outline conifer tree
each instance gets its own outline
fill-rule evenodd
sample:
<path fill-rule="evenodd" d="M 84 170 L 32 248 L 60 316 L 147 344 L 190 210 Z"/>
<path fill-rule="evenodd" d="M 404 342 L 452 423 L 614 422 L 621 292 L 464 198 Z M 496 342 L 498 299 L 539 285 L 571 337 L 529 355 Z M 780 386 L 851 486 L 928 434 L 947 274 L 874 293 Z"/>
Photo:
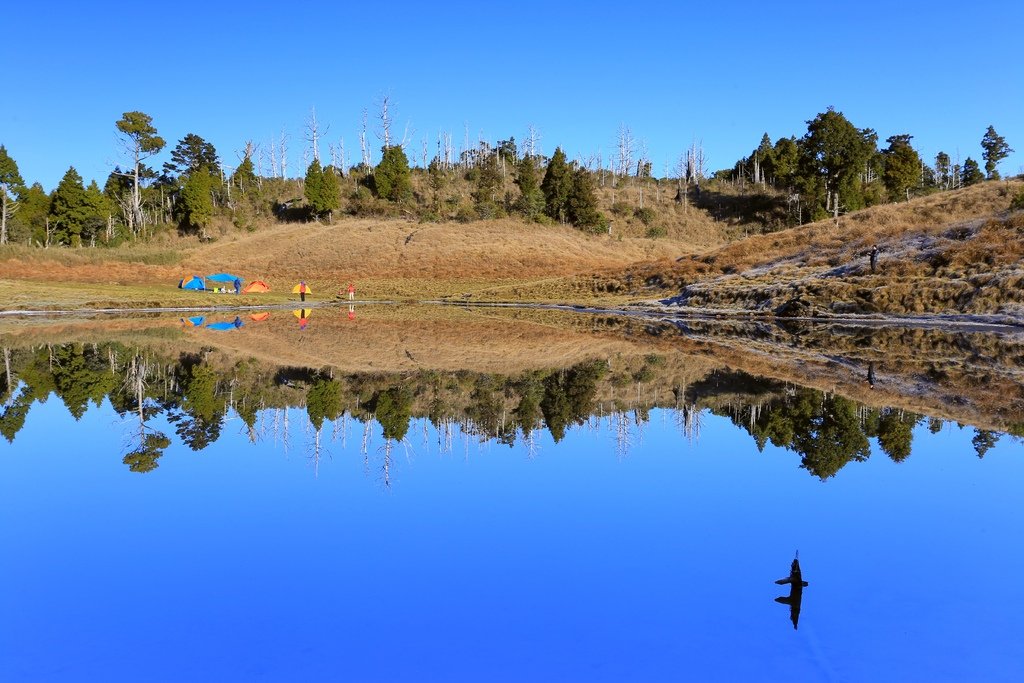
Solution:
<path fill-rule="evenodd" d="M 142 160 L 154 155 L 164 148 L 166 143 L 157 133 L 156 129 L 152 124 L 152 117 L 142 112 L 134 111 L 124 113 L 122 118 L 115 123 L 120 135 L 121 144 L 132 161 L 132 172 L 131 203 L 126 215 L 129 229 L 136 234 L 141 231 L 144 223 L 144 217 L 142 212 L 141 181 L 144 176 Z"/>
<path fill-rule="evenodd" d="M 941 151 L 936 154 L 935 161 L 934 174 L 936 186 L 940 186 L 944 189 L 949 189 L 951 184 L 951 161 L 949 155 Z"/>
<path fill-rule="evenodd" d="M 963 186 L 970 186 L 982 182 L 985 178 L 977 162 L 970 157 L 966 157 L 961 172 L 961 182 Z"/>
<path fill-rule="evenodd" d="M 329 220 L 340 207 L 340 182 L 338 174 L 333 166 L 327 166 L 323 171 L 322 178 L 321 197 L 318 203 L 318 207 L 321 214 L 326 214 Z"/>
<path fill-rule="evenodd" d="M 256 176 L 254 166 L 250 155 L 246 155 L 234 172 L 231 177 L 231 181 L 243 194 L 247 192 L 258 185 L 258 180 Z"/>
<path fill-rule="evenodd" d="M 907 134 L 890 136 L 887 140 L 889 146 L 883 153 L 885 161 L 883 176 L 883 182 L 889 192 L 891 198 L 895 199 L 905 195 L 909 201 L 909 189 L 918 184 L 921 172 L 921 159 L 910 143 L 912 136 Z"/>
<path fill-rule="evenodd" d="M 545 198 L 540 186 L 540 180 L 535 158 L 528 154 L 522 157 L 517 164 L 515 182 L 522 195 L 515 205 L 517 210 L 528 219 L 533 220 L 545 210 Z"/>
<path fill-rule="evenodd" d="M 85 189 L 82 183 L 82 179 L 73 166 L 69 168 L 55 190 L 51 202 L 49 214 L 51 223 L 54 227 L 56 240 L 60 243 L 77 247 L 81 245 L 81 234 L 89 212 Z"/>
<path fill-rule="evenodd" d="M 572 171 L 567 164 L 564 152 L 558 147 L 555 151 L 548 165 L 541 186 L 545 202 L 545 213 L 552 218 L 561 222 L 565 222 L 569 220 L 567 208 L 568 198 L 572 188 Z"/>
<path fill-rule="evenodd" d="M 838 215 L 840 208 L 850 209 L 859 208 L 863 203 L 863 197 L 857 181 L 865 163 L 875 154 L 877 136 L 872 129 L 858 129 L 841 113 L 830 107 L 808 123 L 808 132 L 801 141 L 802 161 L 802 174 L 807 185 L 820 181 L 824 194 L 824 211 L 829 214 Z"/>
<path fill-rule="evenodd" d="M 572 175 L 572 182 L 566 202 L 566 207 L 569 221 L 576 227 L 590 231 L 598 230 L 604 226 L 605 222 L 604 216 L 598 211 L 593 180 L 590 173 L 585 168 L 578 168 Z"/>
<path fill-rule="evenodd" d="M 314 159 L 307 168 L 304 183 L 304 195 L 307 201 L 310 213 L 314 219 L 320 215 L 319 207 L 323 193 L 323 170 L 318 159 Z"/>
<path fill-rule="evenodd" d="M 24 182 L 19 172 L 16 162 L 8 154 L 4 146 L 0 144 L 0 244 L 6 244 L 8 240 L 8 223 L 16 207 L 14 197 L 24 191 Z"/>
<path fill-rule="evenodd" d="M 112 202 L 101 190 L 95 180 L 92 180 L 85 191 L 86 218 L 83 226 L 82 239 L 87 240 L 94 245 L 96 238 L 107 224 L 114 210 Z"/>
<path fill-rule="evenodd" d="M 407 157 L 399 144 L 382 147 L 382 158 L 373 173 L 373 185 L 378 197 L 394 202 L 404 201 L 412 195 L 411 174 Z"/>
<path fill-rule="evenodd" d="M 193 133 L 189 133 L 178 142 L 171 154 L 171 160 L 163 165 L 164 170 L 170 174 L 187 176 L 197 171 L 201 168 L 206 167 L 210 173 L 218 173 L 220 168 L 220 162 L 214 146 L 199 136 Z"/>
<path fill-rule="evenodd" d="M 1000 136 L 994 129 L 990 124 L 980 143 L 984 151 L 983 156 L 987 178 L 993 180 L 998 180 L 1000 176 L 997 170 L 998 163 L 1014 151 L 1007 143 L 1004 137 Z"/>
<path fill-rule="evenodd" d="M 49 212 L 51 197 L 45 191 L 40 183 L 36 182 L 21 194 L 19 195 L 17 211 L 14 215 L 9 229 L 11 241 L 34 240 L 40 243 L 45 241 L 46 222 Z"/>
<path fill-rule="evenodd" d="M 214 180 L 209 171 L 205 166 L 189 174 L 181 191 L 180 202 L 182 213 L 182 223 L 184 227 L 199 230 L 201 236 L 205 237 L 206 230 L 213 216 L 213 196 Z"/>

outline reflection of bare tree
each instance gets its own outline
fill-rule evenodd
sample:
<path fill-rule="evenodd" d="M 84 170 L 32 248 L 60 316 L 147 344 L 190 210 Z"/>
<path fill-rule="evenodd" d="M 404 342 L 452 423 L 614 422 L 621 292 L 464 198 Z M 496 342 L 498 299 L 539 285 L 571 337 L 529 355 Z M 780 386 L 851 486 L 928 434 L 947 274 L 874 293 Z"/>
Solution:
<path fill-rule="evenodd" d="M 7 395 L 4 400 L 4 406 L 10 406 L 13 401 L 14 390 L 16 383 L 11 370 L 11 352 L 8 347 L 4 347 L 3 353 L 4 357 L 5 375 L 6 387 L 5 387 Z"/>
<path fill-rule="evenodd" d="M 134 446 L 122 459 L 132 472 L 148 472 L 157 468 L 159 459 L 171 441 L 162 433 L 147 426 L 147 405 L 146 392 L 149 376 L 152 369 L 147 360 L 140 354 L 135 354 L 129 361 L 125 369 L 124 380 L 124 389 L 135 398 L 136 409 L 139 423 L 137 432 L 132 439 Z"/>
<path fill-rule="evenodd" d="M 624 411 L 617 411 L 612 414 L 611 418 L 615 434 L 616 452 L 617 457 L 624 458 L 628 456 L 629 450 L 632 444 L 631 431 L 628 417 Z"/>
<path fill-rule="evenodd" d="M 533 459 L 539 450 L 539 447 L 536 442 L 536 432 L 532 429 L 525 437 L 525 441 L 527 449 L 527 454 L 529 459 Z"/>
<path fill-rule="evenodd" d="M 382 470 L 381 470 L 384 486 L 389 489 L 391 484 L 390 479 L 391 453 L 392 452 L 393 440 L 389 438 L 387 438 L 382 448 L 384 457 L 383 458 Z"/>
<path fill-rule="evenodd" d="M 368 418 L 364 423 L 364 427 L 361 445 L 361 451 L 364 461 L 364 470 L 368 472 L 369 464 L 368 451 L 371 433 L 371 423 Z"/>

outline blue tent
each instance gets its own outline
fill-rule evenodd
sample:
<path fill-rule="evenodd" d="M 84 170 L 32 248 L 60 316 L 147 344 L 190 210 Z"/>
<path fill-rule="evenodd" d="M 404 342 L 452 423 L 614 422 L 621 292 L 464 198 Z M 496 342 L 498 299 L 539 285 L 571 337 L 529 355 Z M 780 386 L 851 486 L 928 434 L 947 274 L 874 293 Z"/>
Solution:
<path fill-rule="evenodd" d="M 201 291 L 205 290 L 205 281 L 200 276 L 193 276 L 191 279 L 182 281 L 179 285 L 182 289 L 195 290 Z"/>
<path fill-rule="evenodd" d="M 181 318 L 182 322 L 188 325 L 195 327 L 199 327 L 203 325 L 205 321 L 205 316 L 194 316 L 187 318 Z"/>
<path fill-rule="evenodd" d="M 226 273 L 218 273 L 216 274 L 208 275 L 206 279 L 213 281 L 220 282 L 233 283 L 236 279 L 240 280 L 242 279 L 232 274 Z"/>
<path fill-rule="evenodd" d="M 232 322 L 222 322 L 210 323 L 205 326 L 209 329 L 216 330 L 230 330 L 238 328 L 244 324 L 240 318 L 236 317 Z"/>

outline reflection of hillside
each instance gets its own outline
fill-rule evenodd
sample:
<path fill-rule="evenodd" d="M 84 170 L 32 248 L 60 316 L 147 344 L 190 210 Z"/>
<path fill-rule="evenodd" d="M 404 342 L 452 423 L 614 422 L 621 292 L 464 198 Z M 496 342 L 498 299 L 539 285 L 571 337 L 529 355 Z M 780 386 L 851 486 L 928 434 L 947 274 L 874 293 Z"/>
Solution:
<path fill-rule="evenodd" d="M 254 439 L 270 413 L 276 431 L 290 408 L 300 408 L 317 439 L 328 421 L 379 422 L 388 445 L 403 441 L 414 418 L 428 419 L 440 432 L 458 427 L 463 433 L 511 444 L 545 429 L 558 441 L 570 427 L 597 420 L 609 426 L 622 453 L 654 407 L 671 410 L 685 436 L 697 435 L 702 409 L 727 417 L 751 434 L 761 449 L 769 442 L 798 453 L 803 467 L 824 480 L 848 463 L 868 457 L 872 437 L 889 457 L 899 462 L 911 454 L 912 428 L 927 414 L 934 430 L 946 419 L 976 426 L 975 448 L 981 456 L 1005 430 L 1021 435 L 1023 346 L 1017 335 L 921 330 L 664 321 L 537 310 L 444 308 L 440 312 L 378 307 L 361 314 L 358 328 L 335 309 L 316 309 L 301 332 L 289 311 L 273 312 L 270 320 L 220 334 L 182 326 L 175 317 L 146 316 L 103 323 L 84 319 L 48 327 L 33 323 L 10 326 L 1 337 L 3 372 L 0 390 L 0 434 L 13 441 L 35 404 L 55 394 L 76 418 L 105 400 L 137 425 L 126 464 L 138 471 L 153 469 L 169 440 L 148 426 L 156 414 L 165 414 L 180 442 L 197 451 L 218 439 L 228 415 L 238 415 Z M 319 325 L 323 336 L 307 334 Z"/>

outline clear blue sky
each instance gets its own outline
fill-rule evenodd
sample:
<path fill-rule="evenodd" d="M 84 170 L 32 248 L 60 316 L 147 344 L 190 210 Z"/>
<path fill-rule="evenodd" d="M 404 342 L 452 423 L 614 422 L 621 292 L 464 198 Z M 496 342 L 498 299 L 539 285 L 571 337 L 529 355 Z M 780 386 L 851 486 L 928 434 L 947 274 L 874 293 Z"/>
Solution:
<path fill-rule="evenodd" d="M 321 152 L 343 136 L 350 162 L 359 161 L 358 132 L 363 108 L 373 116 L 382 93 L 392 97 L 398 131 L 411 128 L 417 159 L 424 136 L 433 150 L 438 130 L 450 131 L 458 149 L 468 124 L 471 139 L 523 138 L 530 123 L 540 131 L 545 154 L 560 144 L 570 155 L 611 154 L 619 124 L 627 124 L 637 139 L 645 141 L 657 175 L 663 175 L 694 138 L 702 140 L 712 169 L 727 167 L 754 148 L 765 131 L 773 138 L 804 134 L 807 121 L 831 104 L 859 127 L 876 128 L 880 138 L 907 132 L 926 160 L 940 150 L 981 160 L 980 140 L 989 123 L 1018 151 L 999 166 L 1004 175 L 1024 172 L 1024 75 L 1019 48 L 1024 11 L 1017 0 L 985 2 L 731 3 L 641 2 L 542 3 L 529 0 L 515 3 L 308 3 L 316 5 L 251 2 L 236 9 L 217 3 L 77 3 L 42 12 L 39 5 L 17 3 L 5 8 L 0 60 L 5 69 L 0 98 L 0 138 L 28 180 L 52 189 L 70 164 L 100 183 L 122 158 L 115 143 L 115 121 L 129 109 L 147 112 L 168 144 L 158 166 L 181 137 L 193 131 L 214 144 L 226 164 L 234 166 L 247 138 L 264 145 L 285 130 L 290 136 L 290 175 L 302 171 L 303 123 L 313 106 L 329 131 Z"/>

